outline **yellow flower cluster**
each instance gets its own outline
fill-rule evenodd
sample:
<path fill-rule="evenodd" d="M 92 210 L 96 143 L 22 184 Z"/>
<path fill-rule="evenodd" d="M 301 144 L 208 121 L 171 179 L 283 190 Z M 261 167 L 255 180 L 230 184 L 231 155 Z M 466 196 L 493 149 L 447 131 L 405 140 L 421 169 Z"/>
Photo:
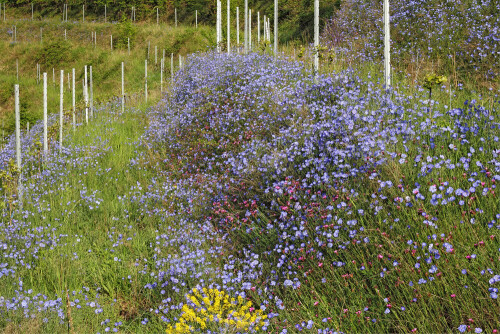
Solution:
<path fill-rule="evenodd" d="M 174 325 L 169 325 L 166 331 L 167 334 L 175 334 L 190 333 L 196 329 L 219 328 L 230 328 L 239 331 L 247 331 L 252 327 L 256 330 L 265 324 L 264 321 L 267 317 L 260 309 L 251 311 L 252 305 L 251 301 L 245 302 L 244 298 L 238 296 L 237 300 L 231 297 L 223 291 L 216 289 L 209 289 L 203 288 L 202 292 L 196 288 L 192 290 L 192 294 L 187 294 L 187 299 L 195 306 L 184 304 L 182 310 L 182 314 L 178 322 Z"/>

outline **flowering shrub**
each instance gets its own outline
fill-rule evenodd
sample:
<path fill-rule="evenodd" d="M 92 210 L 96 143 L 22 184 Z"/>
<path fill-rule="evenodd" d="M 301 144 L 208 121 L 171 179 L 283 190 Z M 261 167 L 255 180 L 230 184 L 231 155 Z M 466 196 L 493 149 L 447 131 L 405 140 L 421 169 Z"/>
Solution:
<path fill-rule="evenodd" d="M 237 331 L 248 331 L 251 327 L 257 330 L 266 324 L 264 321 L 267 317 L 261 310 L 255 310 L 252 306 L 251 300 L 247 302 L 240 296 L 236 299 L 229 296 L 223 291 L 216 289 L 209 289 L 203 288 L 201 292 L 195 288 L 192 293 L 186 296 L 188 303 L 182 307 L 182 314 L 177 324 L 168 326 L 166 333 L 190 333 L 195 327 L 204 330 L 208 328 L 224 329 L 226 333 Z"/>
<path fill-rule="evenodd" d="M 439 71 L 451 71 L 453 67 L 463 75 L 478 73 L 487 79 L 491 80 L 499 76 L 500 60 L 500 8 L 494 0 L 477 1 L 463 0 L 444 2 L 429 0 L 390 0 L 391 18 L 391 49 L 392 65 L 397 66 L 402 65 L 400 70 L 405 70 L 408 63 L 418 63 L 421 59 L 438 60 L 443 64 Z M 336 48 L 336 52 L 345 55 L 348 59 L 372 62 L 383 61 L 383 10 L 382 1 L 370 0 L 346 0 L 327 24 L 323 35 L 324 43 Z"/>

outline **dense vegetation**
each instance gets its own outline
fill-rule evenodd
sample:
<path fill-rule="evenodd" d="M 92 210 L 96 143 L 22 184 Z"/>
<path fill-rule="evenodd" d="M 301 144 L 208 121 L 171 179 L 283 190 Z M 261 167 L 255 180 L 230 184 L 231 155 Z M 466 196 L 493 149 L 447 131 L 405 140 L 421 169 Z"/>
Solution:
<path fill-rule="evenodd" d="M 23 164 L 21 172 L 14 166 L 15 141 L 12 135 L 0 153 L 2 218 L 0 225 L 0 328 L 5 332 L 76 333 L 99 332 L 150 333 L 374 333 L 497 333 L 500 328 L 500 205 L 497 186 L 500 181 L 500 92 L 497 81 L 498 59 L 488 53 L 468 69 L 456 66 L 457 75 L 445 64 L 433 65 L 450 53 L 465 63 L 477 42 L 468 44 L 471 31 L 482 32 L 480 22 L 491 22 L 481 47 L 497 50 L 498 21 L 488 15 L 498 8 L 487 2 L 460 2 L 464 11 L 447 7 L 448 23 L 429 25 L 421 32 L 422 18 L 434 8 L 443 15 L 435 1 L 394 2 L 396 72 L 391 89 L 382 85 L 379 22 L 373 31 L 362 27 L 379 15 L 377 2 L 345 2 L 322 35 L 332 48 L 323 51 L 322 71 L 316 78 L 311 69 L 310 57 L 316 50 L 287 48 L 277 59 L 264 46 L 248 54 L 219 54 L 210 49 L 191 54 L 161 97 L 148 105 L 130 101 L 123 113 L 116 98 L 99 107 L 91 124 L 65 128 L 62 151 L 52 135 L 49 154 L 41 153 L 41 123 L 22 133 Z M 459 45 L 470 45 L 469 53 L 461 54 L 443 31 L 451 31 L 446 24 L 467 18 L 468 27 L 453 35 Z M 399 40 L 412 30 L 442 52 L 431 51 L 422 40 Z M 422 14 L 409 20 L 404 13 L 416 3 L 421 3 Z M 404 69 L 418 53 L 417 71 Z M 329 35 L 341 23 L 345 26 L 336 40 Z M 52 134 L 59 124 L 55 116 L 48 121 Z M 139 65 L 147 54 L 135 53 Z M 459 16 L 468 11 L 481 17 Z"/>
<path fill-rule="evenodd" d="M 216 10 L 216 2 L 208 0 L 153 0 L 139 1 L 117 0 L 113 1 L 107 0 L 69 0 L 69 20 L 82 20 L 82 7 L 85 3 L 87 19 L 104 20 L 104 6 L 107 5 L 107 14 L 109 20 L 119 21 L 123 15 L 131 18 L 131 9 L 133 5 L 136 9 L 136 20 L 156 22 L 156 8 L 159 8 L 162 21 L 173 23 L 176 8 L 179 22 L 194 24 L 195 20 L 195 11 L 198 10 L 198 22 L 209 25 L 215 24 Z M 279 11 L 281 42 L 287 42 L 296 40 L 305 41 L 312 40 L 313 28 L 311 24 L 313 17 L 313 0 L 298 1 L 294 0 L 279 0 Z M 31 10 L 30 3 L 34 4 L 36 18 L 58 15 L 62 15 L 64 1 L 54 0 L 18 0 L 13 4 L 8 4 L 20 9 L 19 13 L 23 13 L 27 17 L 31 17 Z M 248 0 L 249 8 L 253 10 L 253 22 L 257 20 L 257 11 L 274 19 L 274 0 Z M 339 8 L 340 0 L 321 1 L 321 9 L 322 25 L 332 14 L 335 8 Z M 243 16 L 244 0 L 232 0 L 231 5 L 232 21 L 235 25 L 236 6 L 240 7 L 240 27 L 243 27 Z M 224 19 L 226 16 L 226 7 L 224 2 L 222 11 Z"/>

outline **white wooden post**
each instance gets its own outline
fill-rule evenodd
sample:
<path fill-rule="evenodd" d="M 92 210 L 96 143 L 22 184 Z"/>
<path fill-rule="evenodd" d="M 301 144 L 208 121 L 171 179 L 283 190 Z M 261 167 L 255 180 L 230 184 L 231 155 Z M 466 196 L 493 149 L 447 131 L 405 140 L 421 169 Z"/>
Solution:
<path fill-rule="evenodd" d="M 16 76 L 18 82 L 19 80 L 19 62 L 17 58 L 16 60 Z"/>
<path fill-rule="evenodd" d="M 159 10 L 157 7 L 157 25 L 159 25 Z"/>
<path fill-rule="evenodd" d="M 240 33 L 239 18 L 239 7 L 236 7 L 236 31 L 237 47 L 237 51 L 239 54 L 240 45 L 239 47 L 240 42 L 239 33 Z"/>
<path fill-rule="evenodd" d="M 81 6 L 83 7 L 82 14 L 82 22 L 85 22 L 85 5 Z"/>
<path fill-rule="evenodd" d="M 17 26 L 14 26 L 14 43 L 17 43 Z"/>
<path fill-rule="evenodd" d="M 90 66 L 90 102 L 90 117 L 93 118 L 94 105 L 93 94 L 93 81 L 92 66 Z"/>
<path fill-rule="evenodd" d="M 176 7 L 174 11 L 175 17 L 175 27 L 177 27 L 177 11 Z"/>
<path fill-rule="evenodd" d="M 107 21 L 107 6 L 105 3 L 105 24 Z"/>
<path fill-rule="evenodd" d="M 248 51 L 248 0 L 245 0 L 244 5 L 244 53 L 246 54 Z"/>
<path fill-rule="evenodd" d="M 71 90 L 70 79 L 70 74 L 68 71 L 67 76 L 68 90 Z"/>
<path fill-rule="evenodd" d="M 391 79 L 390 56 L 390 24 L 389 19 L 390 21 L 389 10 L 389 0 L 384 0 L 384 9 L 383 7 L 384 15 L 384 69 L 385 85 L 388 89 L 391 85 Z"/>
<path fill-rule="evenodd" d="M 130 55 L 130 39 L 128 36 L 128 55 Z"/>
<path fill-rule="evenodd" d="M 163 79 L 164 63 L 164 58 L 161 59 L 160 70 L 160 74 L 161 88 L 161 92 L 163 92 Z"/>
<path fill-rule="evenodd" d="M 260 12 L 257 12 L 257 43 L 259 46 L 260 42 Z"/>
<path fill-rule="evenodd" d="M 173 53 L 171 53 L 171 80 L 173 83 L 174 75 L 174 68 Z"/>
<path fill-rule="evenodd" d="M 94 32 L 94 45 L 96 49 L 97 43 L 97 34 L 98 33 Z"/>
<path fill-rule="evenodd" d="M 121 80 L 121 84 L 122 98 L 121 105 L 122 113 L 124 112 L 125 98 L 124 81 L 124 62 L 122 62 L 121 65 L 122 73 Z"/>
<path fill-rule="evenodd" d="M 195 13 L 195 26 L 197 29 L 198 23 L 198 10 L 196 10 Z"/>
<path fill-rule="evenodd" d="M 150 50 L 150 41 L 148 41 L 147 55 L 147 59 L 149 60 Z"/>
<path fill-rule="evenodd" d="M 86 124 L 88 124 L 88 87 L 87 85 L 88 81 L 87 70 L 87 66 L 86 64 L 84 68 L 85 70 L 83 87 L 84 93 L 85 111 L 85 116 Z"/>
<path fill-rule="evenodd" d="M 251 15 L 252 11 L 253 10 L 249 9 L 248 18 L 248 35 L 249 33 L 248 42 L 248 48 L 250 52 L 252 49 L 252 42 L 251 25 Z"/>
<path fill-rule="evenodd" d="M 34 18 L 34 5 L 32 1 L 31 5 L 32 13 L 32 22 Z"/>
<path fill-rule="evenodd" d="M 216 48 L 217 52 L 220 52 L 220 33 L 219 29 L 220 11 L 220 2 L 221 1 L 217 0 L 217 4 L 216 21 Z"/>
<path fill-rule="evenodd" d="M 314 0 L 314 45 L 315 49 L 314 62 L 314 67 L 315 79 L 316 81 L 318 77 L 319 67 L 319 0 Z"/>
<path fill-rule="evenodd" d="M 64 39 L 67 40 L 67 30 L 65 29 L 64 35 Z"/>
<path fill-rule="evenodd" d="M 15 83 L 14 87 L 15 95 L 15 115 L 16 147 L 16 154 L 17 166 L 20 171 L 21 169 L 21 153 L 20 132 L 20 113 L 19 92 L 19 85 Z"/>
<path fill-rule="evenodd" d="M 47 132 L 48 134 L 47 125 L 48 120 L 47 117 L 47 74 L 45 71 L 43 74 L 43 147 L 45 155 L 48 151 L 48 143 Z"/>
<path fill-rule="evenodd" d="M 53 84 L 55 87 L 55 68 L 53 68 Z"/>
<path fill-rule="evenodd" d="M 157 47 L 155 44 L 155 65 L 157 65 Z"/>
<path fill-rule="evenodd" d="M 148 100 L 148 95 L 147 78 L 147 58 L 145 61 L 145 100 L 146 104 Z"/>
<path fill-rule="evenodd" d="M 63 101 L 64 81 L 64 70 L 60 70 L 60 101 L 59 122 L 59 144 L 60 154 L 62 151 L 63 131 Z"/>
<path fill-rule="evenodd" d="M 72 72 L 72 115 L 73 127 L 73 131 L 77 130 L 76 129 L 76 100 L 75 81 L 75 70 L 73 67 Z"/>
<path fill-rule="evenodd" d="M 114 36 L 110 35 L 110 44 L 111 52 L 113 49 L 113 37 Z"/>
<path fill-rule="evenodd" d="M 43 41 L 43 29 L 41 26 L 40 31 L 40 43 L 44 42 Z"/>
<path fill-rule="evenodd" d="M 230 0 L 227 0 L 227 53 L 230 54 Z"/>
<path fill-rule="evenodd" d="M 274 48 L 274 52 L 275 56 L 277 56 L 278 48 L 278 0 L 275 0 L 274 3 L 274 42 L 273 40 Z"/>
<path fill-rule="evenodd" d="M 183 69 L 182 68 L 182 57 L 179 53 L 179 70 Z"/>

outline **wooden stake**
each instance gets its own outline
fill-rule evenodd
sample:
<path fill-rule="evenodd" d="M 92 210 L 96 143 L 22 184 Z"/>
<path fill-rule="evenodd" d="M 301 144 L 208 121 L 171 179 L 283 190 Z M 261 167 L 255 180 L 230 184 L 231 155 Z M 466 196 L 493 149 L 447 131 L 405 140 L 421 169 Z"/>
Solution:
<path fill-rule="evenodd" d="M 275 56 L 277 56 L 278 50 L 278 0 L 275 0 L 274 3 L 274 42 L 273 40 L 274 46 L 274 52 Z"/>
<path fill-rule="evenodd" d="M 245 0 L 244 5 L 244 53 L 246 54 L 248 51 L 248 0 Z"/>
<path fill-rule="evenodd" d="M 384 0 L 384 5 L 383 9 L 384 13 L 384 69 L 385 85 L 388 89 L 391 85 L 391 80 L 390 57 L 390 25 L 389 18 L 390 20 L 389 13 L 389 0 Z"/>
<path fill-rule="evenodd" d="M 160 74 L 161 88 L 161 92 L 163 92 L 163 79 L 164 63 L 164 58 L 161 59 L 160 70 Z"/>
<path fill-rule="evenodd" d="M 227 53 L 230 54 L 230 0 L 227 0 Z"/>
<path fill-rule="evenodd" d="M 174 75 L 174 68 L 173 53 L 171 53 L 171 80 L 173 83 Z"/>
<path fill-rule="evenodd" d="M 125 100 L 124 80 L 124 62 L 121 63 L 122 74 L 121 79 L 122 101 L 121 105 L 122 113 L 124 112 Z"/>
<path fill-rule="evenodd" d="M 240 45 L 240 38 L 239 33 L 240 35 L 239 17 L 239 7 L 236 7 L 236 26 L 237 44 L 237 52 L 239 53 L 240 48 L 239 43 Z"/>
<path fill-rule="evenodd" d="M 314 45 L 315 49 L 314 62 L 314 66 L 315 80 L 317 81 L 318 77 L 319 67 L 319 0 L 314 0 Z"/>
<path fill-rule="evenodd" d="M 73 127 L 73 131 L 77 130 L 76 129 L 76 99 L 75 80 L 75 70 L 73 67 L 72 72 L 72 115 Z"/>
<path fill-rule="evenodd" d="M 15 120 L 16 142 L 16 157 L 17 165 L 19 172 L 21 169 L 21 152 L 20 131 L 20 113 L 19 92 L 19 85 L 15 83 L 14 87 L 15 95 Z"/>
<path fill-rule="evenodd" d="M 147 81 L 147 58 L 145 61 L 145 101 L 147 104 L 148 98 Z"/>
<path fill-rule="evenodd" d="M 90 78 L 90 118 L 93 118 L 94 105 L 93 94 L 93 79 L 92 70 L 92 66 L 90 66 L 90 74 L 89 72 Z"/>
<path fill-rule="evenodd" d="M 60 70 L 60 101 L 59 122 L 59 148 L 61 154 L 62 152 L 63 130 L 63 100 L 64 84 L 63 79 L 64 81 L 64 70 Z"/>

